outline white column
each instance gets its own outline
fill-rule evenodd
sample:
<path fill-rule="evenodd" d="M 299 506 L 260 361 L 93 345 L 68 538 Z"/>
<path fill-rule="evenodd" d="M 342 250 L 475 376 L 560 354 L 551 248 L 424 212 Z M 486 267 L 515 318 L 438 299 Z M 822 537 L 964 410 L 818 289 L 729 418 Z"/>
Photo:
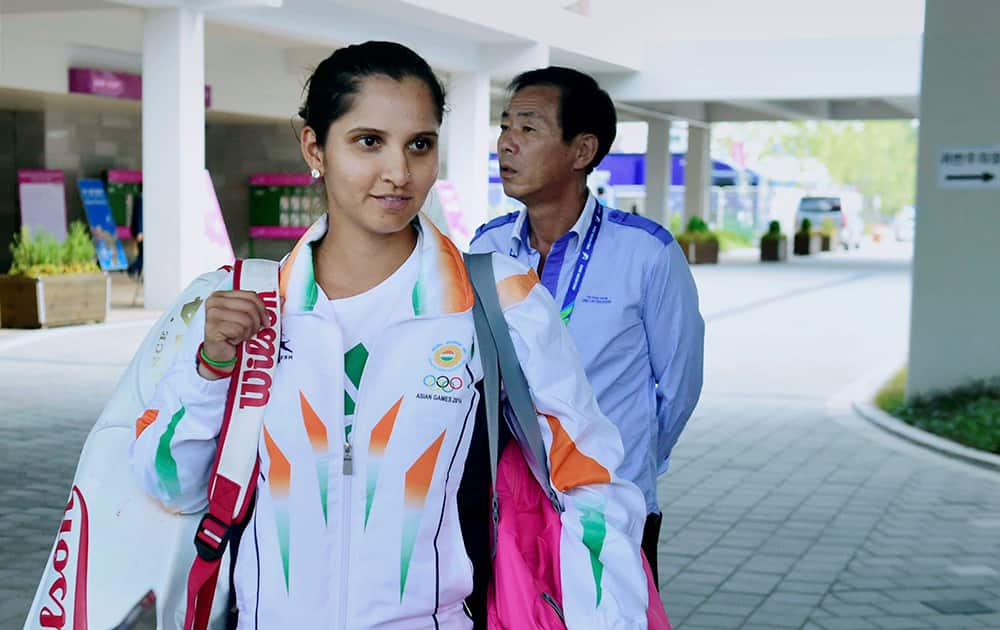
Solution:
<path fill-rule="evenodd" d="M 669 201 L 669 195 L 671 184 L 671 175 L 670 136 L 671 124 L 669 120 L 653 119 L 648 121 L 646 158 L 645 163 L 645 182 L 646 188 L 645 215 L 664 226 L 668 226 L 670 214 Z"/>
<path fill-rule="evenodd" d="M 145 304 L 147 308 L 166 308 L 190 281 L 202 272 L 202 248 L 204 243 L 205 163 L 204 24 L 202 12 L 185 8 L 147 9 L 144 22 L 142 123 L 144 256 Z"/>
<path fill-rule="evenodd" d="M 459 196 L 466 226 L 473 230 L 488 219 L 488 165 L 491 148 L 490 123 L 490 81 L 487 72 L 453 74 L 449 83 L 448 98 L 451 110 L 446 114 L 446 178 L 454 183 Z"/>
<path fill-rule="evenodd" d="M 710 129 L 689 124 L 688 131 L 688 147 L 685 165 L 685 209 L 684 216 L 686 221 L 695 215 L 707 221 L 710 208 L 709 199 L 711 183 L 712 167 L 710 153 L 711 140 Z"/>
<path fill-rule="evenodd" d="M 919 396 L 1000 375 L 1000 333 L 996 324 L 1000 305 L 1000 250 L 997 245 L 1000 223 L 998 176 L 1000 169 L 991 159 L 1000 146 L 1000 63 L 1000 40 L 996 36 L 996 26 L 1000 21 L 1000 4 L 993 0 L 969 0 L 962 2 L 930 0 L 926 3 L 920 107 L 919 150 L 915 249 L 913 263 L 912 306 L 907 397 Z M 942 151 L 954 147 L 973 153 L 976 161 L 956 174 L 978 175 L 989 171 L 994 180 L 959 182 L 938 179 Z"/>

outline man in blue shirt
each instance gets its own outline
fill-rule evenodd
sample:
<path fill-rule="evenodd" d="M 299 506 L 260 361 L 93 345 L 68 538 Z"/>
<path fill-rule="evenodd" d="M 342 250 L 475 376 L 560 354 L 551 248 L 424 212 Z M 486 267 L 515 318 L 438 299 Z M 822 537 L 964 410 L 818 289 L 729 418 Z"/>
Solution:
<path fill-rule="evenodd" d="M 616 135 L 616 116 L 612 100 L 591 77 L 569 68 L 550 67 L 521 74 L 509 85 L 510 100 L 502 116 L 497 151 L 505 194 L 523 203 L 527 209 L 500 217 L 479 228 L 470 248 L 472 252 L 503 252 L 534 268 L 555 300 L 578 348 L 601 409 L 620 429 L 627 458 L 618 473 L 636 483 L 645 495 L 648 514 L 642 545 L 658 583 L 657 548 L 661 519 L 655 481 L 668 467 L 670 453 L 698 401 L 702 384 L 704 328 L 695 285 L 684 254 L 669 232 L 653 221 L 604 206 L 587 190 L 586 178 L 608 153 Z"/>

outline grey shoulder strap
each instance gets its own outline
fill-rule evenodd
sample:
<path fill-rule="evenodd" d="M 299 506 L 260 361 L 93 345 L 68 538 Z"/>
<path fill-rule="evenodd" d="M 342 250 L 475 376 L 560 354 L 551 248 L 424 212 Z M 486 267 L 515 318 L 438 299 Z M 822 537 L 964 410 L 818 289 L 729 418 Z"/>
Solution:
<path fill-rule="evenodd" d="M 530 390 L 516 354 L 507 323 L 499 303 L 491 254 L 465 254 L 465 260 L 475 294 L 474 318 L 484 373 L 492 473 L 495 486 L 499 421 L 497 417 L 499 392 L 501 379 L 512 413 L 509 424 L 513 434 L 523 448 L 529 466 L 557 510 L 563 511 L 558 496 L 551 487 L 547 457 Z M 495 365 L 499 365 L 499 378 L 491 383 L 490 374 Z M 483 351 L 484 346 L 493 347 Z"/>

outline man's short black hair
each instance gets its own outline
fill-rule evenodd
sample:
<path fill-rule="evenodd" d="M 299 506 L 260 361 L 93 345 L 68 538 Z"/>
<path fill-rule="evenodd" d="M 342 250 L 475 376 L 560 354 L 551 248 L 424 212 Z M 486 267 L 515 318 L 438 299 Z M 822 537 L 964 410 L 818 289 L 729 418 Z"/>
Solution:
<path fill-rule="evenodd" d="M 590 174 L 609 152 L 617 132 L 617 117 L 612 99 L 591 76 L 570 68 L 553 66 L 521 73 L 508 85 L 508 92 L 512 95 L 523 89 L 534 86 L 550 86 L 560 90 L 559 120 L 564 142 L 568 143 L 581 133 L 592 133 L 598 139 L 598 148 L 593 160 L 587 165 L 586 172 Z"/>

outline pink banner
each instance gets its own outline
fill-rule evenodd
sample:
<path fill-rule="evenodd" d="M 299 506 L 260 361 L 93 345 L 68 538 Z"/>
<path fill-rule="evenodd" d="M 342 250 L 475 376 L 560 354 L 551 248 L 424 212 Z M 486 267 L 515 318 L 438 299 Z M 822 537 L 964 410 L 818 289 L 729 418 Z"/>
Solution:
<path fill-rule="evenodd" d="M 439 180 L 434 186 L 440 200 L 444 216 L 447 222 L 451 237 L 457 241 L 467 243 L 472 239 L 473 229 L 468 225 L 458 196 L 458 192 L 453 182 L 446 180 Z"/>
<path fill-rule="evenodd" d="M 64 173 L 60 170 L 47 170 L 19 169 L 17 172 L 19 184 L 30 183 L 53 183 L 60 184 L 64 183 Z"/>
<path fill-rule="evenodd" d="M 69 92 L 102 96 L 121 99 L 136 100 L 141 100 L 142 86 L 141 76 L 127 73 L 104 71 L 86 68 L 69 68 Z"/>
<path fill-rule="evenodd" d="M 116 226 L 117 238 L 120 240 L 132 239 L 133 236 L 130 227 L 124 226 Z"/>
<path fill-rule="evenodd" d="M 129 170 L 107 170 L 107 183 L 141 184 L 143 180 L 141 171 Z"/>
<path fill-rule="evenodd" d="M 257 239 L 280 239 L 295 240 L 304 235 L 309 228 L 298 226 L 252 226 L 250 229 L 250 238 Z"/>
<path fill-rule="evenodd" d="M 89 68 L 69 68 L 69 92 L 130 100 L 142 100 L 142 79 L 140 75 L 130 73 L 106 71 Z M 205 104 L 206 108 L 211 106 L 211 86 L 205 86 Z"/>
<path fill-rule="evenodd" d="M 219 203 L 209 172 L 206 168 L 205 173 L 206 196 L 207 204 L 204 219 L 205 236 L 208 246 L 205 251 L 206 261 L 205 269 L 210 269 L 232 264 L 235 258 L 234 253 Z"/>
<path fill-rule="evenodd" d="M 61 170 L 39 170 L 25 169 L 18 171 L 18 191 L 21 220 L 21 225 L 33 230 L 43 230 L 61 242 L 65 239 L 67 232 L 64 176 Z"/>
<path fill-rule="evenodd" d="M 255 186 L 306 186 L 311 185 L 314 181 L 309 174 L 278 174 L 280 173 L 266 174 L 256 174 L 250 176 L 250 185 Z"/>

